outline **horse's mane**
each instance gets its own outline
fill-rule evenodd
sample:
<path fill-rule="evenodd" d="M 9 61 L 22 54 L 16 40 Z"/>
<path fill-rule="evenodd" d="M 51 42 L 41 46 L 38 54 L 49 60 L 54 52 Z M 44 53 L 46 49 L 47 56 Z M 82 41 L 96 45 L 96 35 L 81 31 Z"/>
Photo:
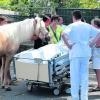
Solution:
<path fill-rule="evenodd" d="M 34 19 L 26 19 L 22 21 L 21 21 L 8 24 L 1 26 L 0 27 L 0 34 L 4 34 L 9 38 L 10 38 L 16 42 L 20 43 L 25 41 L 29 40 L 29 39 L 32 35 L 34 31 L 34 22 L 33 24 Z"/>

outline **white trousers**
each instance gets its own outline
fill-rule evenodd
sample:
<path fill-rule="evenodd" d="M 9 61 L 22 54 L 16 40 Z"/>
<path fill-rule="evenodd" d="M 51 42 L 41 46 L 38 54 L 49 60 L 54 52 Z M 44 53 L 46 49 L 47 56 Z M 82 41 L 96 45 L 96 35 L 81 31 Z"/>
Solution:
<path fill-rule="evenodd" d="M 71 81 L 70 79 L 71 83 L 71 92 L 72 100 L 88 100 L 88 83 L 89 79 L 88 78 L 89 74 L 88 76 L 89 70 L 89 58 L 85 57 L 74 57 L 76 58 L 72 58 L 70 61 L 70 73 Z"/>

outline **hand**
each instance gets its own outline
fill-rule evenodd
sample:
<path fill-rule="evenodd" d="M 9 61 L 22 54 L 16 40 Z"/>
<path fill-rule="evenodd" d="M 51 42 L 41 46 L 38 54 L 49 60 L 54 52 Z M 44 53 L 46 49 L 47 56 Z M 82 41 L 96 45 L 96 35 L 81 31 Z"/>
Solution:
<path fill-rule="evenodd" d="M 69 44 L 68 47 L 69 49 L 73 49 L 72 48 L 75 43 L 71 44 Z"/>

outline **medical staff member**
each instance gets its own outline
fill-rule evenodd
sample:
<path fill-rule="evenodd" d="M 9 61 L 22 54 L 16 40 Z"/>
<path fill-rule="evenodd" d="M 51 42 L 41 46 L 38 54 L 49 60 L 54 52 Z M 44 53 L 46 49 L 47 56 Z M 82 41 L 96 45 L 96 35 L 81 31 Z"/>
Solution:
<path fill-rule="evenodd" d="M 69 24 L 65 29 L 62 34 L 62 37 L 66 45 L 68 46 L 69 50 L 70 67 L 70 75 L 71 79 L 70 77 L 71 85 L 71 92 L 72 100 L 88 100 L 88 83 L 89 79 L 88 81 L 89 64 L 89 60 L 91 56 L 91 48 L 89 46 L 89 42 L 90 38 L 95 37 L 98 32 L 98 36 L 100 37 L 99 35 L 99 31 L 95 28 L 89 24 L 85 23 L 87 22 L 82 22 L 81 20 L 82 16 L 80 11 L 79 10 L 75 10 L 72 15 L 73 23 Z M 91 40 L 91 46 L 94 45 L 97 38 L 97 36 L 95 40 L 94 38 L 92 42 Z"/>

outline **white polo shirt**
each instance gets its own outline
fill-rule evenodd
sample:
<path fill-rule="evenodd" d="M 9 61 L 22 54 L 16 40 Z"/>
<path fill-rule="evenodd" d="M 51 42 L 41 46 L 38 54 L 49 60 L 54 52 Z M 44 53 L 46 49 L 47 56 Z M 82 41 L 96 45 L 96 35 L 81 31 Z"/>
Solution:
<path fill-rule="evenodd" d="M 71 24 L 69 24 L 63 32 L 63 34 L 65 34 L 68 38 L 69 36 L 69 40 L 73 43 L 75 43 L 72 48 L 73 49 L 69 50 L 69 57 L 70 59 L 74 57 L 90 57 L 91 55 L 91 48 L 89 46 L 89 42 L 90 38 L 91 38 L 95 37 L 98 32 L 99 34 L 99 31 L 91 25 L 87 23 L 79 21 L 75 22 Z"/>

